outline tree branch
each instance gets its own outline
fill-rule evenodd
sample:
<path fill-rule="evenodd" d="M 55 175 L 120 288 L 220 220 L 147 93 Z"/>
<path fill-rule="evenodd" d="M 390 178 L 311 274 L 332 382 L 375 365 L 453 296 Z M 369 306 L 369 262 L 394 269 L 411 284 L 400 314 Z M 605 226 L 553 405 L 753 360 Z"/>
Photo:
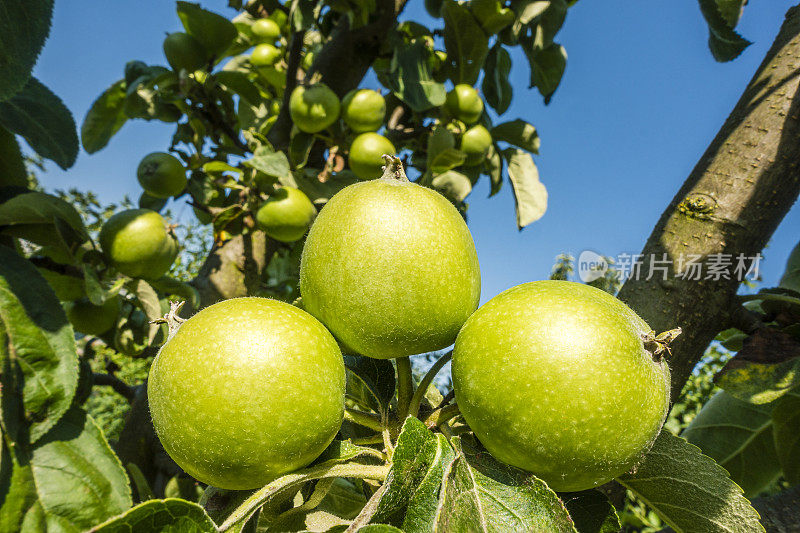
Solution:
<path fill-rule="evenodd" d="M 97 373 L 93 373 L 93 381 L 95 385 L 105 386 L 109 386 L 116 392 L 124 397 L 129 403 L 133 401 L 136 395 L 136 388 L 129 385 L 117 377 L 111 374 Z"/>
<path fill-rule="evenodd" d="M 661 217 L 643 250 L 642 276 L 626 281 L 618 296 L 640 314 L 655 331 L 665 331 L 680 325 L 685 333 L 671 346 L 672 397 L 675 401 L 692 370 L 715 335 L 731 323 L 731 310 L 736 307 L 735 295 L 741 282 L 733 274 L 730 278 L 693 280 L 678 277 L 688 269 L 679 259 L 696 255 L 706 261 L 711 254 L 729 254 L 735 265 L 737 256 L 754 257 L 762 250 L 800 192 L 800 101 L 798 69 L 800 65 L 800 6 L 789 9 L 783 25 L 771 48 L 732 112 L 686 181 Z M 668 257 L 670 266 L 665 280 L 658 272 L 650 279 L 646 279 L 654 260 L 659 261 Z"/>
<path fill-rule="evenodd" d="M 777 494 L 763 498 L 757 498 L 751 502 L 760 515 L 762 524 L 768 533 L 800 533 L 800 517 L 798 511 L 800 508 L 800 485 Z"/>

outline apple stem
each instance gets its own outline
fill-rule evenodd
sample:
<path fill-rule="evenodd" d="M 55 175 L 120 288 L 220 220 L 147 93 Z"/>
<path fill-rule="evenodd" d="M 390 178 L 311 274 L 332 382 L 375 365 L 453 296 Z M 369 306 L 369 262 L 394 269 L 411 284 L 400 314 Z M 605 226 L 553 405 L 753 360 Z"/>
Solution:
<path fill-rule="evenodd" d="M 387 163 L 383 166 L 383 174 L 380 179 L 395 180 L 405 182 L 409 181 L 403 168 L 402 162 L 398 157 L 387 154 L 383 154 L 382 157 Z"/>
<path fill-rule="evenodd" d="M 413 380 L 411 364 L 409 357 L 400 357 L 396 359 L 397 379 L 397 417 L 402 425 L 409 413 L 409 408 L 413 393 Z"/>
<path fill-rule="evenodd" d="M 644 347 L 651 355 L 654 361 L 660 362 L 663 358 L 664 351 L 671 356 L 670 344 L 682 333 L 682 328 L 678 327 L 656 335 L 652 329 L 647 335 L 642 335 L 642 339 L 644 343 Z"/>
<path fill-rule="evenodd" d="M 170 311 L 163 317 L 150 321 L 151 324 L 167 324 L 168 328 L 168 334 L 167 341 L 169 341 L 186 319 L 179 317 L 178 314 L 186 301 L 174 301 L 170 303 Z"/>

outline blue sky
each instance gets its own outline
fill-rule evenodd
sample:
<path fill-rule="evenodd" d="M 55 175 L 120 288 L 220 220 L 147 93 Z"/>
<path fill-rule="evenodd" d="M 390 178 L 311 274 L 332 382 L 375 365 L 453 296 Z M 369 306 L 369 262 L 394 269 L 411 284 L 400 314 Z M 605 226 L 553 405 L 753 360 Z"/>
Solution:
<path fill-rule="evenodd" d="M 516 230 L 513 195 L 507 182 L 499 195 L 487 200 L 488 186 L 484 181 L 470 195 L 469 225 L 474 236 L 482 269 L 484 300 L 516 284 L 548 277 L 555 255 L 564 252 L 576 255 L 588 248 L 610 256 L 639 252 L 657 219 L 718 130 L 766 52 L 792 2 L 784 0 L 752 0 L 746 9 L 738 30 L 754 43 L 737 61 L 721 64 L 714 62 L 707 48 L 707 30 L 696 2 L 646 2 L 581 0 L 570 12 L 557 40 L 565 46 L 569 55 L 565 77 L 548 107 L 535 90 L 527 90 L 528 68 L 521 54 L 515 54 L 511 81 L 515 89 L 515 99 L 505 118 L 522 118 L 536 125 L 543 141 L 540 155 L 536 157 L 542 180 L 549 190 L 549 209 L 544 218 L 520 232 Z M 137 58 L 149 63 L 164 63 L 161 46 L 165 33 L 181 29 L 172 1 L 164 0 L 117 1 L 83 0 L 74 3 L 56 0 L 54 27 L 34 73 L 61 97 L 80 123 L 93 99 L 121 76 L 125 61 Z M 141 193 L 135 178 L 136 165 L 145 154 L 167 148 L 173 127 L 154 122 L 130 121 L 104 150 L 91 156 L 81 153 L 75 166 L 65 173 L 51 164 L 41 180 L 48 189 L 73 187 L 95 190 L 105 201 L 114 201 L 127 194 L 135 199 Z M 788 253 L 800 237 L 800 207 L 795 205 L 766 249 L 762 272 L 767 287 L 776 284 Z M 403 18 L 428 21 L 420 0 L 412 0 Z M 225 0 L 202 0 L 202 6 L 231 16 Z M 189 209 L 176 205 L 173 212 Z"/>

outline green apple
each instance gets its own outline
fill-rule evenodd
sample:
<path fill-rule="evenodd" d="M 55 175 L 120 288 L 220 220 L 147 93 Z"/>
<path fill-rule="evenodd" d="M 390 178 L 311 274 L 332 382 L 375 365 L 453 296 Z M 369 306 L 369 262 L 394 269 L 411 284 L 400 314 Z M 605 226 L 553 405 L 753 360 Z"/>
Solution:
<path fill-rule="evenodd" d="M 261 205 L 256 214 L 257 225 L 270 237 L 281 242 L 293 242 L 301 239 L 311 225 L 316 215 L 316 209 L 310 199 L 300 190 L 290 187 L 282 187 L 275 192 Z"/>
<path fill-rule="evenodd" d="M 99 234 L 100 245 L 109 262 L 121 273 L 134 278 L 157 279 L 167 272 L 177 256 L 178 244 L 168 227 L 166 221 L 157 212 L 146 209 L 129 209 L 115 214 L 104 223 Z"/>
<path fill-rule="evenodd" d="M 345 371 L 342 355 L 335 340 L 322 324 L 299 308 L 276 300 L 248 297 L 222 301 L 204 309 L 184 323 L 160 350 L 151 367 L 147 387 L 149 405 L 155 430 L 166 451 L 181 468 L 200 481 L 224 489 L 253 489 L 263 486 L 277 477 L 308 465 L 324 451 L 339 430 L 343 417 L 345 389 Z"/>
<path fill-rule="evenodd" d="M 452 374 L 456 400 L 467 423 L 488 451 L 499 460 L 534 473 L 556 491 L 580 491 L 599 486 L 632 469 L 649 449 L 660 431 L 669 407 L 670 373 L 665 360 L 651 352 L 651 331 L 647 324 L 623 303 L 607 293 L 587 285 L 564 281 L 539 281 L 512 287 L 486 303 L 469 318 L 458 336 L 453 353 Z"/>
<path fill-rule="evenodd" d="M 480 294 L 480 275 L 477 255 L 471 235 L 462 217 L 451 203 L 439 193 L 408 181 L 404 174 L 392 176 L 392 169 L 399 168 L 400 162 L 395 157 L 383 178 L 349 185 L 332 197 L 319 213 L 307 237 L 301 258 L 300 288 L 305 308 L 331 330 L 351 351 L 374 358 L 391 358 L 438 350 L 451 345 L 463 323 L 477 307 Z"/>

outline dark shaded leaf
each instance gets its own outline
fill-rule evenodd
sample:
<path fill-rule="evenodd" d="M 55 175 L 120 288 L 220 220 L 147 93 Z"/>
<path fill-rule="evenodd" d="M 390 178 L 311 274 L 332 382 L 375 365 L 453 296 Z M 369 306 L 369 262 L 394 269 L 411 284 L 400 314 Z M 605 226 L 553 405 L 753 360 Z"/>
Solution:
<path fill-rule="evenodd" d="M 545 47 L 541 47 L 532 39 L 522 39 L 523 50 L 529 62 L 531 72 L 530 87 L 537 87 L 544 98 L 545 104 L 549 103 L 562 78 L 566 67 L 567 55 L 564 47 L 556 43 L 552 43 Z"/>
<path fill-rule="evenodd" d="M 800 384 L 800 342 L 790 334 L 774 328 L 760 328 L 743 341 L 742 348 L 723 368 L 715 377 L 715 383 L 734 397 L 753 403 L 760 404 L 771 402 Z"/>
<path fill-rule="evenodd" d="M 450 77 L 455 84 L 462 83 L 473 85 L 477 82 L 479 74 L 489 51 L 488 44 L 488 38 L 466 4 L 460 4 L 453 0 L 445 0 L 442 7 L 442 15 L 445 24 L 444 33 L 444 41 L 449 69 L 451 73 Z"/>
<path fill-rule="evenodd" d="M 386 80 L 389 87 L 398 98 L 404 102 L 416 112 L 421 112 L 444 104 L 446 93 L 444 85 L 434 81 L 428 59 L 430 52 L 421 40 L 408 44 L 399 44 L 395 49 Z"/>
<path fill-rule="evenodd" d="M 719 8 L 718 0 L 698 0 L 701 11 L 709 27 L 709 48 L 716 61 L 723 62 L 731 61 L 737 57 L 752 43 L 739 35 L 734 29 L 738 19 L 738 14 L 734 17 L 734 6 L 725 6 L 725 17 Z M 742 9 L 739 5 L 739 14 Z"/>
<path fill-rule="evenodd" d="M 234 24 L 225 17 L 204 9 L 198 4 L 182 1 L 177 1 L 177 13 L 187 33 L 199 41 L 211 55 L 217 57 L 224 53 L 237 37 L 238 32 Z"/>
<path fill-rule="evenodd" d="M 598 490 L 588 490 L 580 492 L 559 494 L 574 523 L 578 533 L 619 533 L 621 526 L 618 515 L 614 507 L 606 496 Z"/>
<path fill-rule="evenodd" d="M 777 401 L 772 412 L 772 416 L 775 445 L 784 476 L 790 484 L 800 483 L 800 389 L 794 389 Z"/>
<path fill-rule="evenodd" d="M 344 360 L 347 371 L 348 380 L 357 379 L 369 390 L 377 402 L 378 406 L 384 413 L 388 412 L 389 404 L 395 392 L 396 383 L 394 367 L 389 360 L 375 359 L 357 355 L 345 355 Z"/>
<path fill-rule="evenodd" d="M 76 159 L 79 145 L 75 123 L 71 113 L 59 98 L 35 78 L 30 78 L 22 89 L 10 99 L 0 103 L 0 123 L 8 130 L 25 138 L 29 145 L 42 157 L 53 160 L 63 169 L 71 167 Z"/>
<path fill-rule="evenodd" d="M 7 99 L 17 93 L 28 81 L 39 54 L 49 33 L 52 18 L 53 0 L 4 0 L 2 4 L 2 16 L 0 16 L 0 101 Z"/>
<path fill-rule="evenodd" d="M 34 443 L 50 430 L 68 410 L 77 387 L 78 373 L 78 361 L 73 331 L 59 302 L 45 280 L 32 264 L 7 247 L 0 246 L 0 322 L 7 339 L 0 348 L 3 357 L 2 388 L 2 417 L 4 434 L 13 441 L 19 437 L 22 424 L 28 428 L 29 442 Z M 22 404 L 17 403 L 21 396 Z"/>
<path fill-rule="evenodd" d="M 742 494 L 742 490 L 728 477 L 727 472 L 709 457 L 702 454 L 698 448 L 682 439 L 663 430 L 635 472 L 620 476 L 617 480 L 647 503 L 664 521 L 677 531 L 729 532 L 751 533 L 764 530 L 759 521 L 759 515 Z"/>
<path fill-rule="evenodd" d="M 240 96 L 246 101 L 252 105 L 257 105 L 262 102 L 263 98 L 257 86 L 251 81 L 246 73 L 235 71 L 221 71 L 214 74 L 214 78 L 216 82 L 223 86 L 228 90 Z"/>
<path fill-rule="evenodd" d="M 501 115 L 506 112 L 513 98 L 513 88 L 509 80 L 512 63 L 509 53 L 504 47 L 497 43 L 490 50 L 488 54 L 483 68 L 485 74 L 482 83 L 482 89 L 485 100 L 497 113 Z"/>
<path fill-rule="evenodd" d="M 0 127 L 0 188 L 10 186 L 27 188 L 28 184 L 27 173 L 20 148 L 15 136 L 4 128 Z"/>
<path fill-rule="evenodd" d="M 106 146 L 113 135 L 117 133 L 127 120 L 127 116 L 124 112 L 124 107 L 126 95 L 126 86 L 124 80 L 118 80 L 95 100 L 85 116 L 81 129 L 81 140 L 84 150 L 91 154 L 100 150 Z"/>
<path fill-rule="evenodd" d="M 774 443 L 771 413 L 772 405 L 755 405 L 736 398 L 723 391 L 718 391 L 702 408 L 682 434 L 688 442 L 700 448 L 704 454 L 711 457 L 727 470 L 732 480 L 742 488 L 746 496 L 755 496 L 778 477 L 781 469 Z"/>

